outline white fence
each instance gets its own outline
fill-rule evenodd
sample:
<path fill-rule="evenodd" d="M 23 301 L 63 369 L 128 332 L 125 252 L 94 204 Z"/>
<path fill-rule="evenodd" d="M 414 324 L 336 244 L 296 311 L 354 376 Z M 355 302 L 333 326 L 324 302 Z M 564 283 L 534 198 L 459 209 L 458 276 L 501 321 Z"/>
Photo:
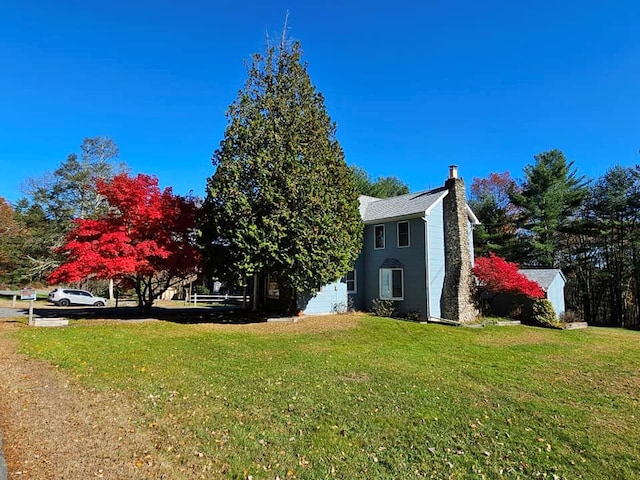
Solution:
<path fill-rule="evenodd" d="M 249 301 L 249 295 L 244 295 L 212 294 L 201 294 L 193 293 L 190 299 L 194 306 L 197 306 L 198 302 L 203 303 L 221 303 L 225 305 L 229 303 L 234 303 L 238 302 L 246 305 Z"/>
<path fill-rule="evenodd" d="M 12 297 L 12 307 L 16 307 L 16 300 L 20 299 L 21 294 L 20 290 L 13 291 L 7 290 L 0 290 L 0 296 L 5 296 Z M 48 290 L 37 290 L 36 293 L 42 295 L 46 295 L 48 292 Z"/>

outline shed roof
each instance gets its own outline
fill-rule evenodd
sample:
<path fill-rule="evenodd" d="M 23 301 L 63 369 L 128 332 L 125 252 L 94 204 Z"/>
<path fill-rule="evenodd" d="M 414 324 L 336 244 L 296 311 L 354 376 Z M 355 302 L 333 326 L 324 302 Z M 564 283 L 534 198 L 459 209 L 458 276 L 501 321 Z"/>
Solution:
<path fill-rule="evenodd" d="M 558 275 L 566 282 L 564 275 L 560 269 L 520 269 L 519 271 L 531 280 L 536 282 L 546 292 Z"/>

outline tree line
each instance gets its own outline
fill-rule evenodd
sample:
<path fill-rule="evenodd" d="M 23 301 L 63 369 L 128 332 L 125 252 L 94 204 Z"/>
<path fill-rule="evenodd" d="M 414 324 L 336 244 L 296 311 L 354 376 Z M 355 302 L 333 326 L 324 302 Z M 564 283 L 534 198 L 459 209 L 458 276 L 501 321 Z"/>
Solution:
<path fill-rule="evenodd" d="M 589 179 L 579 174 L 573 161 L 568 161 L 561 150 L 552 150 L 535 155 L 534 162 L 524 167 L 522 179 L 513 179 L 509 172 L 493 173 L 485 178 L 475 178 L 471 186 L 470 204 L 483 223 L 475 229 L 475 256 L 486 256 L 492 252 L 525 268 L 561 268 L 567 279 L 565 293 L 567 308 L 581 318 L 595 325 L 640 328 L 640 166 L 631 167 L 613 166 L 600 178 Z"/>

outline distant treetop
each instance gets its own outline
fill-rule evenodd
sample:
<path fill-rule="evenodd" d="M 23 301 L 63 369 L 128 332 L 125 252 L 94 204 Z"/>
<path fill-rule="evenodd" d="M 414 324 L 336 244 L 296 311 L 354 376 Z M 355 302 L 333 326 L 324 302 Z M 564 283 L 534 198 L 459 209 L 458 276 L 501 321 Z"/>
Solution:
<path fill-rule="evenodd" d="M 365 170 L 355 165 L 350 165 L 349 168 L 353 176 L 359 194 L 379 198 L 388 198 L 409 193 L 409 186 L 395 176 L 377 177 L 374 181 Z"/>

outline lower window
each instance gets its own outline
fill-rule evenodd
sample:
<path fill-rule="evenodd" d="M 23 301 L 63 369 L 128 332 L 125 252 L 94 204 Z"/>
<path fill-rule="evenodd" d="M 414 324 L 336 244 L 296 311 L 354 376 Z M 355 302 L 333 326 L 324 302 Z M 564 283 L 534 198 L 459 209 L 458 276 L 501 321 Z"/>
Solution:
<path fill-rule="evenodd" d="M 356 272 L 355 270 L 351 270 L 346 274 L 345 279 L 348 293 L 356 293 Z"/>
<path fill-rule="evenodd" d="M 380 299 L 397 300 L 403 300 L 404 295 L 403 284 L 403 268 L 383 268 L 379 270 L 380 280 L 379 284 L 380 288 Z"/>

